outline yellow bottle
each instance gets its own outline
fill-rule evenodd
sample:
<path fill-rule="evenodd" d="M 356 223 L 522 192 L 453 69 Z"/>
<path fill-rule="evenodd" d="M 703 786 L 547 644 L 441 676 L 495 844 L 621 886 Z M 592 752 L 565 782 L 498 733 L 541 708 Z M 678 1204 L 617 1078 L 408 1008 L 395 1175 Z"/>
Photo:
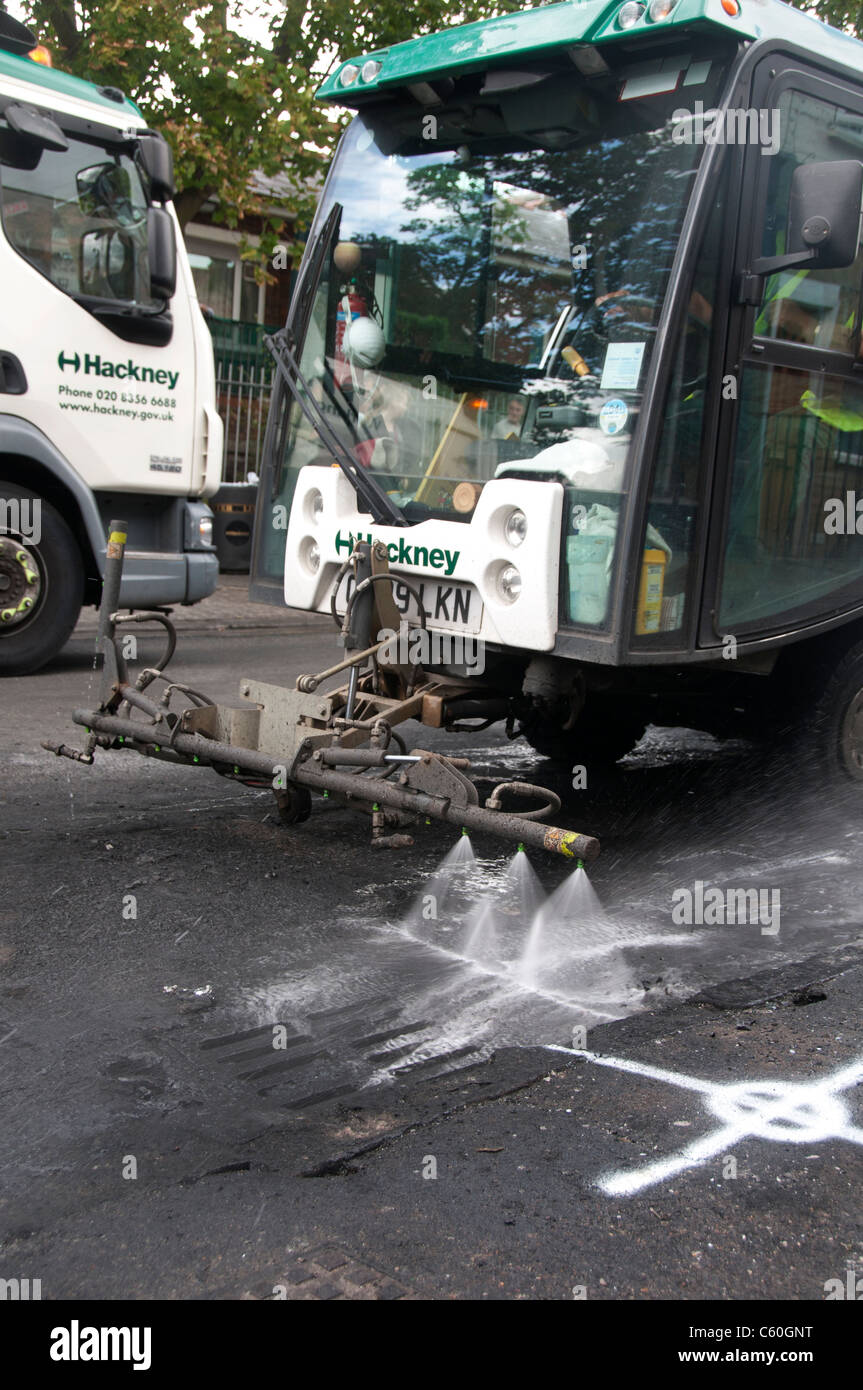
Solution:
<path fill-rule="evenodd" d="M 648 549 L 644 551 L 636 619 L 636 634 L 643 635 L 660 631 L 665 570 L 668 558 L 665 552 L 659 549 Z"/>

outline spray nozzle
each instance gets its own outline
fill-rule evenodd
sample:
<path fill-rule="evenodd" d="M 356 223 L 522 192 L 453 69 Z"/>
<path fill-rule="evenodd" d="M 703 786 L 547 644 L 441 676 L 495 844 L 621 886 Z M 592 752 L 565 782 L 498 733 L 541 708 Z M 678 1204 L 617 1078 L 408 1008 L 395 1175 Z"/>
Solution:
<path fill-rule="evenodd" d="M 523 843 L 519 843 L 517 847 L 517 852 L 525 852 L 525 846 Z"/>
<path fill-rule="evenodd" d="M 462 826 L 461 833 L 463 837 L 468 837 L 469 833 L 467 828 Z"/>
<path fill-rule="evenodd" d="M 577 859 L 577 868 L 583 871 L 585 866 L 583 859 Z"/>

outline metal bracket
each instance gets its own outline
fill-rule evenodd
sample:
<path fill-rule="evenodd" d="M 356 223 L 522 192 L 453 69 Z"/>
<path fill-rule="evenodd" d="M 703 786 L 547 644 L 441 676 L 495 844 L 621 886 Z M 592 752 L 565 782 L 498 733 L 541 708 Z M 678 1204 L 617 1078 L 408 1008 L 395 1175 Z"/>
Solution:
<path fill-rule="evenodd" d="M 417 748 L 411 750 L 411 755 L 421 760 L 412 764 L 399 776 L 399 782 L 413 790 L 421 791 L 446 802 L 454 808 L 479 805 L 479 795 L 475 785 L 468 776 L 455 765 L 454 761 L 438 754 Z M 466 760 L 458 760 L 466 765 Z"/>

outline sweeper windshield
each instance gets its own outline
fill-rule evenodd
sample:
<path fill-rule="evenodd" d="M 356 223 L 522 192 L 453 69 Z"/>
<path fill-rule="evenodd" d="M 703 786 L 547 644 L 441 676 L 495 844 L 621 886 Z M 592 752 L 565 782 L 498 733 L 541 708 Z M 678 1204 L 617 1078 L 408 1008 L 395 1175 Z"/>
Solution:
<path fill-rule="evenodd" d="M 583 79 L 576 73 L 492 71 L 434 115 L 392 99 L 358 115 L 342 141 L 307 253 L 317 272 L 294 316 L 300 383 L 356 461 L 375 478 L 410 525 L 432 516 L 469 521 L 484 483 L 507 470 L 556 473 L 585 486 L 587 504 L 617 499 L 627 488 L 628 451 L 676 245 L 704 144 L 680 107 L 714 106 L 725 70 L 713 44 L 710 59 L 688 51 Z M 300 467 L 333 460 L 312 420 L 293 400 L 276 464 L 284 500 Z M 710 309 L 704 305 L 703 334 L 708 340 Z"/>

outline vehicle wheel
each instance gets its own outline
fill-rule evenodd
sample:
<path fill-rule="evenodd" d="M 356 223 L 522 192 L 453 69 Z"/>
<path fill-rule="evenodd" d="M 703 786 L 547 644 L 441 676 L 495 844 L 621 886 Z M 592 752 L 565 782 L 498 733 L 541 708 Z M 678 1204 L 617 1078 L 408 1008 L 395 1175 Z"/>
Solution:
<path fill-rule="evenodd" d="M 795 752 L 798 760 L 827 775 L 831 781 L 848 786 L 855 785 L 863 794 L 863 643 L 858 643 L 847 651 L 835 667 L 813 707 L 802 717 L 797 732 Z"/>
<path fill-rule="evenodd" d="M 27 501 L 37 504 L 30 513 L 34 523 L 32 536 L 10 530 L 0 534 L 0 675 L 27 675 L 39 670 L 59 652 L 65 644 L 79 615 L 83 599 L 84 571 L 80 550 L 72 533 L 56 509 L 30 491 L 15 484 L 0 481 L 0 499 L 7 501 Z M 7 508 L 7 519 L 15 509 Z"/>
<path fill-rule="evenodd" d="M 599 710 L 584 709 L 571 728 L 565 728 L 539 715 L 528 716 L 520 731 L 527 741 L 537 752 L 553 761 L 570 765 L 574 758 L 612 764 L 630 752 L 644 732 L 647 720 L 628 708 L 622 710 L 611 703 Z"/>

